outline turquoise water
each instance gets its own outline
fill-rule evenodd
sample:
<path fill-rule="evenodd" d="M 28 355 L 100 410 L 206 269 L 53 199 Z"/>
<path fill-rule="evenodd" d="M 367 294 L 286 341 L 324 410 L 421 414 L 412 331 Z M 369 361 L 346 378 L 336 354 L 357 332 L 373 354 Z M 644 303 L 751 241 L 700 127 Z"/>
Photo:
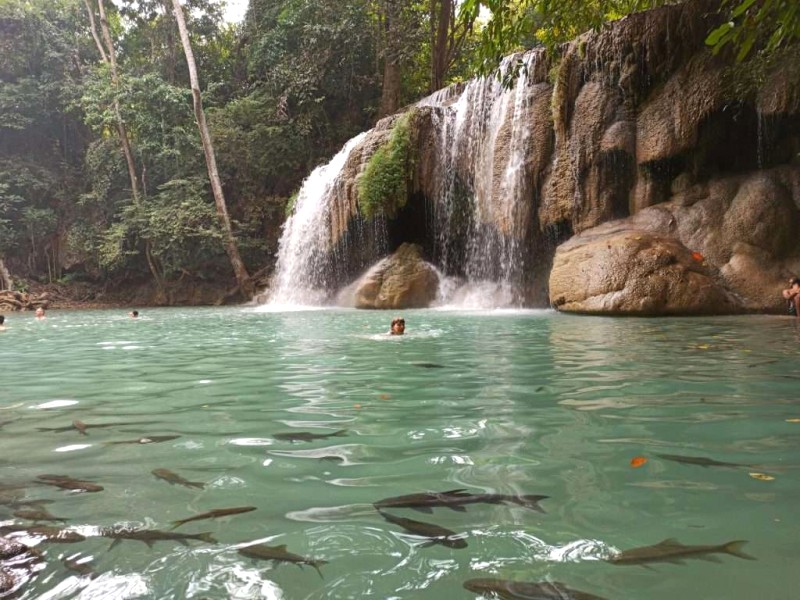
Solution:
<path fill-rule="evenodd" d="M 45 561 L 22 598 L 275 598 L 292 599 L 353 598 L 477 598 L 461 584 L 476 576 L 526 581 L 552 580 L 606 599 L 788 599 L 796 597 L 800 476 L 800 420 L 797 325 L 789 318 L 618 319 L 574 317 L 543 311 L 484 313 L 406 311 L 407 336 L 385 336 L 392 313 L 337 310 L 271 313 L 231 309 L 146 309 L 138 321 L 119 311 L 56 312 L 40 323 L 30 315 L 10 315 L 0 350 L 0 499 L 51 499 L 44 507 L 88 539 L 74 544 L 41 543 Z M 384 520 L 370 504 L 388 496 L 457 489 L 505 494 L 542 494 L 545 514 L 517 505 L 471 504 L 462 512 L 436 507 L 429 516 L 403 507 L 391 514 L 443 526 L 462 535 L 468 547 L 423 546 L 423 540 Z M 669 537 L 686 544 L 716 544 L 741 539 L 755 562 L 721 554 L 718 563 L 692 559 L 684 565 L 619 566 L 602 560 L 619 551 L 657 543 Z M 246 514 L 187 523 L 177 533 L 211 532 L 218 544 L 123 541 L 113 547 L 100 528 L 124 525 L 166 531 L 174 520 L 218 508 L 256 506 Z M 319 561 L 322 577 L 310 566 L 256 561 L 237 553 L 237 547 L 259 541 Z M 68 475 L 104 486 L 102 493 L 75 493 L 34 482 L 42 474 Z M 705 467 L 662 459 L 657 453 L 706 457 L 751 467 Z M 172 485 L 150 474 L 160 467 L 206 485 L 204 490 Z M 285 432 L 331 433 L 346 430 L 341 436 L 296 443 L 274 437 Z M 94 579 L 65 569 L 62 558 L 91 559 Z M 10 506 L 0 503 L 0 524 L 23 524 Z M 181 436 L 161 443 L 110 444 L 161 435 Z M 77 419 L 89 425 L 86 437 L 74 428 L 59 432 Z M 630 467 L 634 456 L 649 459 L 641 468 Z M 759 481 L 749 473 L 762 473 L 775 479 Z"/>

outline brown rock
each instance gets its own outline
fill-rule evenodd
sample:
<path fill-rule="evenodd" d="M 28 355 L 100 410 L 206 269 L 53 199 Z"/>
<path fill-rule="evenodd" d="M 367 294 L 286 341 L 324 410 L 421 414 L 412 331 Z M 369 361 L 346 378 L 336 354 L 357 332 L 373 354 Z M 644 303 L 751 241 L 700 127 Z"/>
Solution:
<path fill-rule="evenodd" d="M 369 270 L 356 284 L 354 305 L 358 308 L 385 309 L 422 308 L 429 306 L 435 299 L 438 291 L 438 276 L 434 268 L 422 259 L 420 246 L 404 243 L 393 255 L 383 259 Z"/>
<path fill-rule="evenodd" d="M 582 313 L 621 315 L 679 315 L 724 314 L 740 311 L 739 303 L 713 276 L 713 272 L 694 258 L 689 250 L 673 238 L 659 236 L 640 230 L 626 228 L 624 222 L 615 222 L 595 228 L 573 238 L 558 248 L 550 276 L 550 301 L 561 311 Z"/>
<path fill-rule="evenodd" d="M 0 594 L 5 594 L 9 592 L 15 588 L 16 582 L 15 578 L 12 573 L 5 569 L 0 566 Z"/>
<path fill-rule="evenodd" d="M 30 549 L 25 545 L 16 541 L 1 537 L 0 538 L 0 560 L 6 560 L 17 556 L 26 552 Z"/>

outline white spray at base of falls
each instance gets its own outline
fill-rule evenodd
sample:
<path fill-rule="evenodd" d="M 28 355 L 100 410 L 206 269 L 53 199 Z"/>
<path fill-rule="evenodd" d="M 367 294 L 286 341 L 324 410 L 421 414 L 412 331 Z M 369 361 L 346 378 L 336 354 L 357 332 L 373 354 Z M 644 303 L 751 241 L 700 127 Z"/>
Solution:
<path fill-rule="evenodd" d="M 531 80 L 540 52 L 507 57 L 500 66 L 499 75 L 474 79 L 467 83 L 456 99 L 440 91 L 419 104 L 442 108 L 436 114 L 438 161 L 434 221 L 439 261 L 445 270 L 451 270 L 456 263 L 464 278 L 460 285 L 449 283 L 452 292 L 442 299 L 442 303 L 478 308 L 519 305 L 523 303 L 526 227 L 530 219 L 530 175 L 525 168 L 530 152 L 531 124 L 528 119 L 531 95 Z M 457 249 L 458 256 L 452 256 L 451 241 L 454 236 L 464 236 L 466 247 Z M 512 87 L 505 87 L 502 80 L 514 68 L 521 69 Z"/>
<path fill-rule="evenodd" d="M 329 291 L 319 284 L 324 280 L 331 248 L 330 202 L 329 197 L 351 152 L 368 133 L 364 132 L 353 138 L 327 164 L 319 166 L 306 178 L 298 194 L 292 215 L 285 222 L 280 241 L 275 273 L 272 282 L 269 304 L 275 306 L 320 306 L 328 300 Z"/>

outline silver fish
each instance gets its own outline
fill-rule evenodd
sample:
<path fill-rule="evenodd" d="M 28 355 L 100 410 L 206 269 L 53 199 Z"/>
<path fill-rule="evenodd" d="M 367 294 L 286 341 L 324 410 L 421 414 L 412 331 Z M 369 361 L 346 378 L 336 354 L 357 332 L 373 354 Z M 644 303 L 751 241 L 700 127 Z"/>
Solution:
<path fill-rule="evenodd" d="M 463 587 L 472 592 L 486 596 L 493 595 L 503 600 L 605 600 L 598 596 L 572 589 L 561 583 L 545 581 L 541 582 L 532 582 L 505 580 L 492 578 L 477 578 L 465 581 Z"/>
<path fill-rule="evenodd" d="M 315 440 L 331 438 L 332 437 L 343 437 L 347 435 L 347 429 L 343 429 L 329 434 L 317 434 L 309 432 L 289 432 L 277 433 L 272 436 L 276 439 L 287 441 L 303 441 L 307 442 Z"/>
<path fill-rule="evenodd" d="M 426 513 L 431 513 L 433 507 L 446 507 L 452 510 L 462 512 L 466 510 L 464 506 L 468 504 L 482 503 L 493 504 L 517 504 L 543 513 L 545 512 L 537 503 L 549 496 L 537 495 L 472 494 L 463 489 L 457 489 L 443 492 L 429 492 L 392 497 L 377 501 L 373 505 L 377 510 L 402 507 L 409 508 Z"/>
<path fill-rule="evenodd" d="M 684 545 L 674 539 L 669 538 L 652 546 L 648 546 L 626 550 L 610 558 L 608 562 L 619 565 L 638 565 L 656 562 L 668 562 L 682 564 L 683 559 L 698 559 L 719 562 L 713 554 L 728 554 L 749 560 L 756 560 L 755 558 L 741 551 L 741 547 L 745 544 L 747 540 L 738 540 L 719 545 Z"/>
<path fill-rule="evenodd" d="M 263 560 L 269 560 L 279 562 L 287 562 L 295 564 L 301 567 L 305 564 L 314 568 L 322 578 L 322 574 L 319 568 L 322 565 L 327 564 L 327 561 L 311 559 L 287 551 L 286 545 L 282 545 L 273 547 L 262 544 L 258 544 L 241 548 L 237 551 L 243 555 L 251 558 Z"/>
<path fill-rule="evenodd" d="M 380 515 L 389 522 L 399 526 L 412 534 L 428 538 L 430 540 L 422 545 L 427 546 L 437 544 L 456 549 L 462 549 L 467 547 L 467 543 L 464 539 L 457 537 L 458 533 L 437 525 L 395 516 L 379 510 Z"/>
<path fill-rule="evenodd" d="M 172 529 L 174 529 L 184 524 L 189 522 L 207 519 L 211 519 L 254 511 L 257 507 L 248 506 L 244 507 L 239 507 L 216 509 L 207 512 L 183 519 L 174 521 Z"/>
<path fill-rule="evenodd" d="M 165 468 L 160 468 L 150 471 L 154 476 L 167 482 L 172 485 L 177 484 L 186 487 L 190 487 L 200 489 L 204 489 L 206 483 L 190 481 L 175 473 Z"/>

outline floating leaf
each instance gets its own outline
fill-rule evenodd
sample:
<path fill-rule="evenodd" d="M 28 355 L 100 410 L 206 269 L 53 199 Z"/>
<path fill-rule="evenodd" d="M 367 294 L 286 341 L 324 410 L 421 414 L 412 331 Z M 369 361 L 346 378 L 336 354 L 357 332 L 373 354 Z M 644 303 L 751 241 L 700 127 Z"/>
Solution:
<path fill-rule="evenodd" d="M 642 466 L 647 463 L 648 459 L 644 457 L 640 456 L 639 456 L 632 458 L 630 462 L 630 466 L 633 468 L 638 468 Z"/>
<path fill-rule="evenodd" d="M 384 400 L 388 400 L 391 398 L 390 394 L 386 393 L 383 393 L 379 395 L 379 399 Z"/>
<path fill-rule="evenodd" d="M 790 418 L 785 420 L 787 421 L 785 422 L 792 423 L 800 423 L 800 418 Z"/>
<path fill-rule="evenodd" d="M 750 472 L 749 475 L 753 478 L 762 481 L 771 481 L 775 479 L 774 477 L 763 473 L 754 472 Z"/>

